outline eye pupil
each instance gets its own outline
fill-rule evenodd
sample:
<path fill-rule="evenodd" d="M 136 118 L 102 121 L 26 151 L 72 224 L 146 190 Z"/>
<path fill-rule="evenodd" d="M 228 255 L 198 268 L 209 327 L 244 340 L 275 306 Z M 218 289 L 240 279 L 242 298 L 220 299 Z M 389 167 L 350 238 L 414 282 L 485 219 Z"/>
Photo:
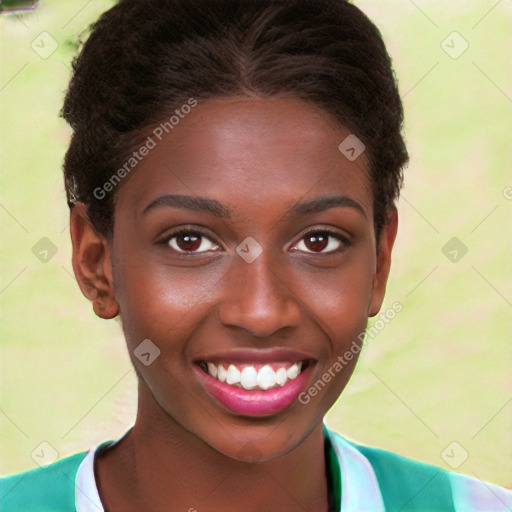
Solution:
<path fill-rule="evenodd" d="M 200 247 L 201 243 L 201 235 L 189 234 L 180 234 L 176 236 L 176 241 L 177 245 L 180 249 L 184 251 L 195 251 Z"/>
<path fill-rule="evenodd" d="M 305 239 L 305 244 L 308 249 L 315 252 L 320 252 L 327 248 L 329 235 L 325 234 L 320 234 L 319 233 L 308 235 Z"/>

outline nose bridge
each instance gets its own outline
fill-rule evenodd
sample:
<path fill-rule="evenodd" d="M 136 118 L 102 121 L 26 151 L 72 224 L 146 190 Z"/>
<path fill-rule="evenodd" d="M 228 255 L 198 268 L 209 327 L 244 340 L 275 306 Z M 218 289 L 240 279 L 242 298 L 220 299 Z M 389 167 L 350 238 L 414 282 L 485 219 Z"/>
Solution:
<path fill-rule="evenodd" d="M 226 325 L 237 326 L 249 331 L 255 336 L 268 336 L 280 329 L 297 325 L 300 317 L 300 308 L 291 286 L 286 283 L 286 276 L 283 272 L 280 276 L 278 260 L 272 255 L 270 250 L 265 250 L 254 260 L 250 262 L 241 257 L 237 256 L 232 270 L 226 283 L 224 298 L 220 308 L 220 319 Z"/>

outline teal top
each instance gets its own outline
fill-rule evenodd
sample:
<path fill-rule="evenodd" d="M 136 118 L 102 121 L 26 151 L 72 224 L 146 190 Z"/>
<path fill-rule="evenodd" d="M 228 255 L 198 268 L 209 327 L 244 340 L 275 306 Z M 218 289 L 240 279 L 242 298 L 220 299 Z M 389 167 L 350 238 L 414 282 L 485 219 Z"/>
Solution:
<path fill-rule="evenodd" d="M 437 467 L 411 460 L 390 452 L 359 445 L 347 440 L 324 426 L 324 444 L 331 512 L 512 512 L 512 491 L 470 477 L 448 472 Z M 105 512 L 99 496 L 94 475 L 94 457 L 96 452 L 115 441 L 106 441 L 96 448 L 67 457 L 47 466 L 0 478 L 0 512 Z"/>

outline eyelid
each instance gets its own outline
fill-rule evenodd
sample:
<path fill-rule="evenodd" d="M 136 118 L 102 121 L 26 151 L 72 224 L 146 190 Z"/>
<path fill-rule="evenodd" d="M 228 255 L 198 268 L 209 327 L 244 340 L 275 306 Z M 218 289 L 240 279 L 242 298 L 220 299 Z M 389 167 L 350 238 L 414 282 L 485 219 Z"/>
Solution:
<path fill-rule="evenodd" d="M 176 236 L 183 233 L 192 234 L 198 234 L 207 239 L 213 244 L 224 250 L 222 246 L 211 233 L 209 229 L 196 225 L 185 225 L 173 229 L 164 235 L 159 237 L 155 242 L 159 245 L 163 245 L 170 248 L 174 252 L 179 255 L 187 255 L 191 256 L 204 254 L 211 251 L 197 252 L 177 252 L 169 246 L 169 241 Z M 314 252 L 298 251 L 306 254 L 327 255 L 335 254 L 341 252 L 352 244 L 350 237 L 336 231 L 332 228 L 326 227 L 310 227 L 303 231 L 295 243 L 291 247 L 293 250 L 307 235 L 322 234 L 326 234 L 340 241 L 343 246 L 333 251 L 316 253 Z"/>
<path fill-rule="evenodd" d="M 316 253 L 313 251 L 309 252 L 305 252 L 306 254 L 327 255 L 337 254 L 352 245 L 352 241 L 349 236 L 343 234 L 338 232 L 331 228 L 314 227 L 316 228 L 309 228 L 301 234 L 297 240 L 291 248 L 292 249 L 296 247 L 307 235 L 322 234 L 326 234 L 340 241 L 343 246 L 333 251 L 325 252 L 320 252 Z"/>
<path fill-rule="evenodd" d="M 157 238 L 156 243 L 159 245 L 163 245 L 168 247 L 172 250 L 177 254 L 182 255 L 188 255 L 203 254 L 210 251 L 200 252 L 201 253 L 193 252 L 179 252 L 173 250 L 169 245 L 169 241 L 174 237 L 183 233 L 190 234 L 197 234 L 203 237 L 208 239 L 213 244 L 217 246 L 223 250 L 222 245 L 214 238 L 209 230 L 200 226 L 190 225 L 191 226 L 184 225 L 186 226 L 181 226 L 174 229 L 164 235 Z"/>

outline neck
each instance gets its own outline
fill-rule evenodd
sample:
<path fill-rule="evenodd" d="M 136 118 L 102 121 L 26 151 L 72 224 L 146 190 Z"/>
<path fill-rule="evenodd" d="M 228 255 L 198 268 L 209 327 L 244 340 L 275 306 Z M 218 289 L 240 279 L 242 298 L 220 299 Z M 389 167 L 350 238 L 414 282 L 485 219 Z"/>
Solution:
<path fill-rule="evenodd" d="M 323 427 L 321 423 L 299 444 L 282 456 L 264 462 L 241 462 L 221 453 L 187 430 L 165 413 L 154 401 L 139 393 L 139 406 L 135 426 L 123 439 L 98 457 L 96 470 L 99 490 L 106 510 L 143 510 L 149 512 L 173 509 L 194 512 L 229 512 L 233 511 L 259 512 L 263 510 L 270 512 L 301 512 L 305 510 L 326 511 L 329 503 L 324 453 Z"/>

